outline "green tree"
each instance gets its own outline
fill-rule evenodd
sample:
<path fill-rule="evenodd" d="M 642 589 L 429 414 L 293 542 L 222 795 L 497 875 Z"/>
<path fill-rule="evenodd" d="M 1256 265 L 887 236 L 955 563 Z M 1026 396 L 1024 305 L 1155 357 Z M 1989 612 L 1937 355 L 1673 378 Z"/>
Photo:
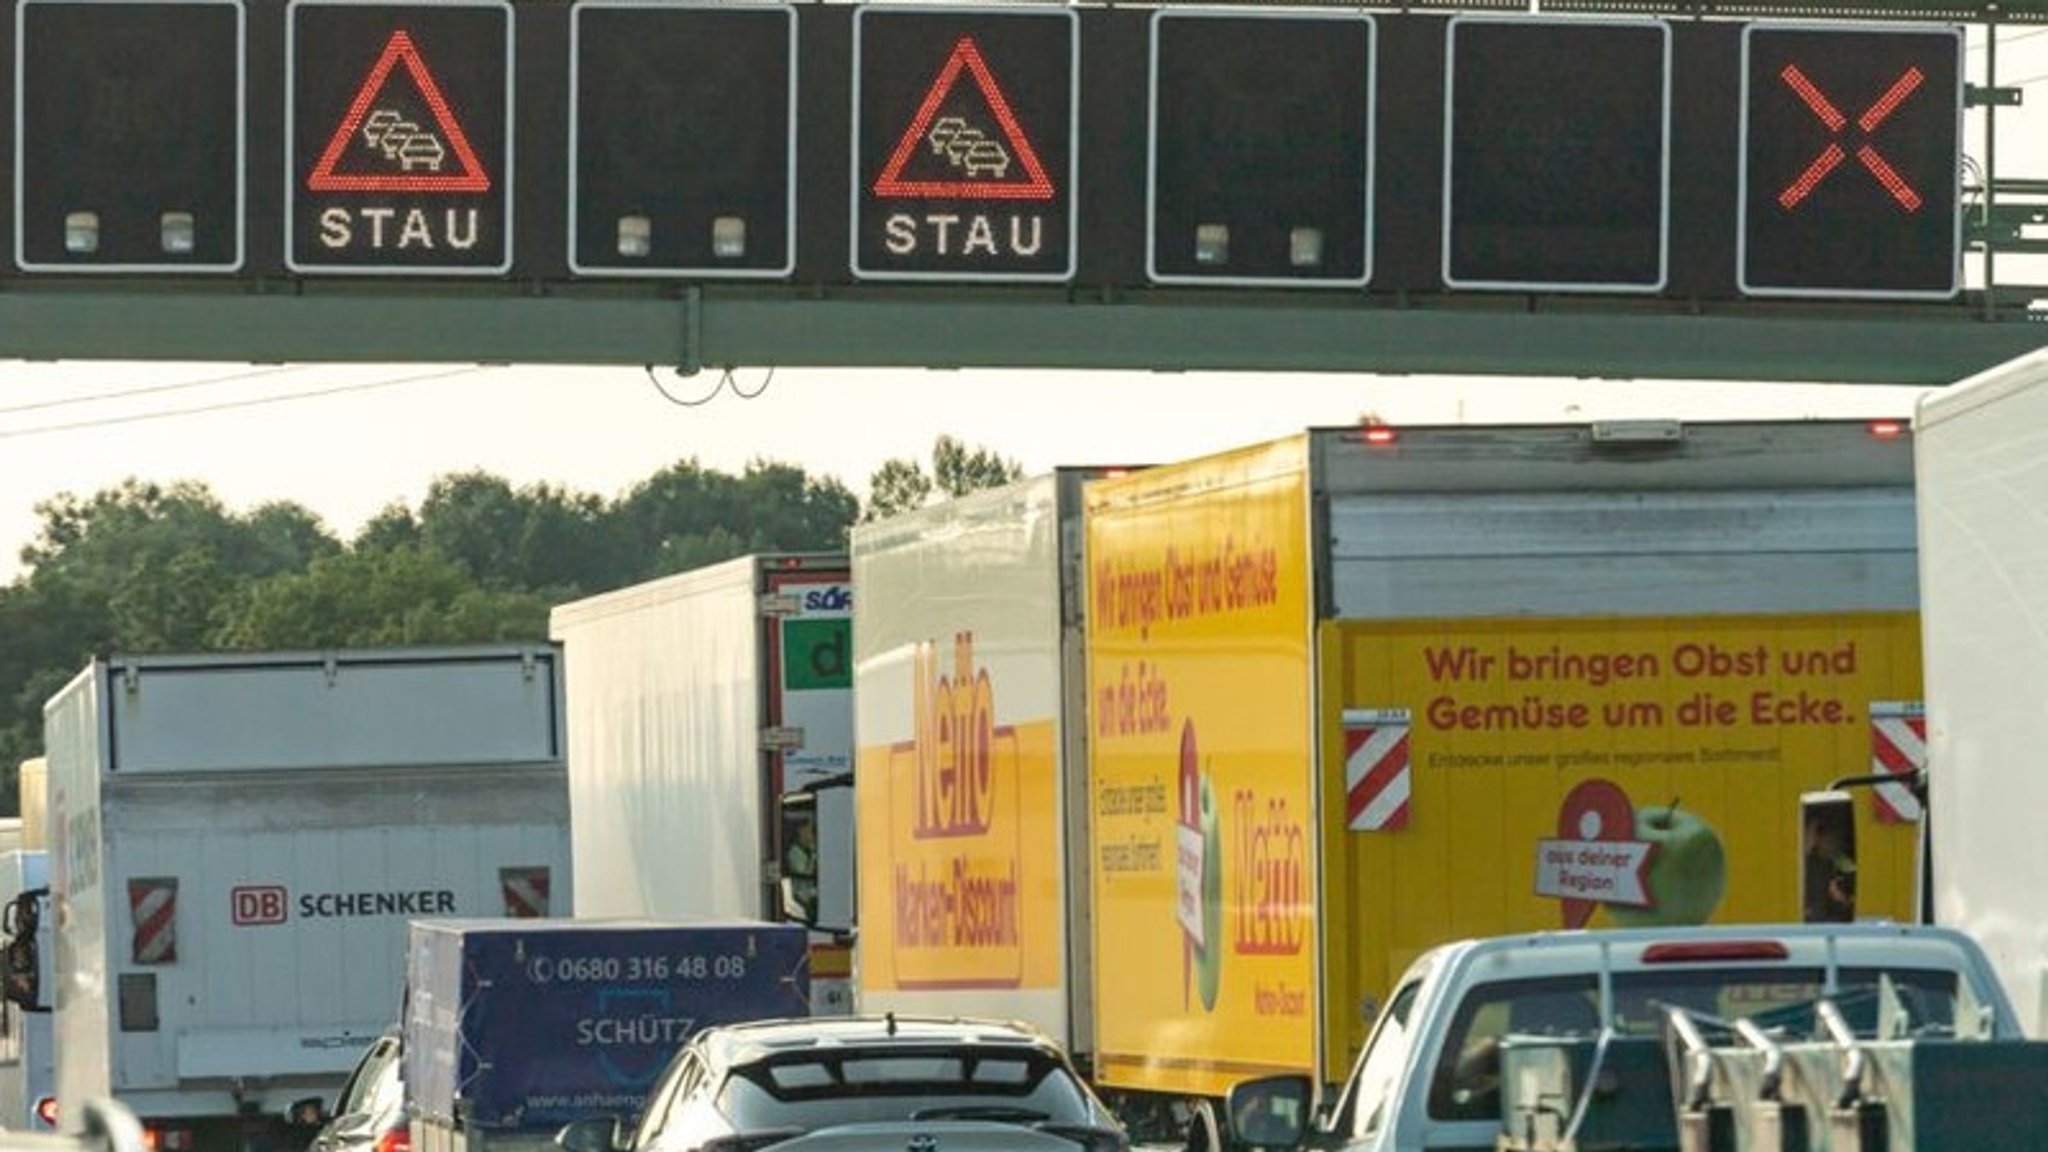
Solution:
<path fill-rule="evenodd" d="M 315 561 L 306 572 L 275 576 L 253 588 L 242 611 L 222 632 L 225 647 L 249 650 L 274 650 L 545 641 L 549 602 L 529 592 L 484 588 L 454 561 L 419 549 L 347 553 Z"/>
<path fill-rule="evenodd" d="M 307 509 L 288 503 L 266 504 L 241 517 L 228 511 L 205 485 L 187 482 L 164 485 L 130 479 L 85 498 L 66 493 L 37 505 L 38 534 L 20 555 L 27 571 L 0 594 L 0 783 L 25 758 L 40 752 L 42 703 L 99 652 L 201 651 L 223 645 L 223 626 L 234 617 L 248 588 L 255 582 L 306 566 L 315 557 L 337 554 L 341 548 Z M 18 797 L 11 788 L 0 794 L 0 811 L 11 811 Z"/>
<path fill-rule="evenodd" d="M 971 449 L 955 437 L 942 434 L 935 439 L 931 452 L 931 470 L 928 474 L 918 461 L 902 457 L 886 460 L 871 476 L 869 501 L 860 518 L 867 523 L 925 506 L 940 495 L 954 499 L 974 491 L 1001 486 L 1022 478 L 1022 464 L 984 448 Z"/>
<path fill-rule="evenodd" d="M 814 478 L 792 465 L 756 460 L 738 477 L 705 469 L 695 459 L 681 461 L 632 489 L 613 510 L 642 562 L 617 582 L 623 584 L 690 569 L 752 552 L 834 550 L 845 547 L 845 532 L 858 514 L 859 502 L 839 480 Z"/>
<path fill-rule="evenodd" d="M 934 488 L 931 478 L 916 461 L 906 458 L 890 458 L 871 475 L 869 499 L 862 517 L 863 522 L 876 521 L 922 507 L 931 500 Z"/>
<path fill-rule="evenodd" d="M 977 490 L 998 487 L 1022 478 L 1022 466 L 1014 460 L 1005 458 L 988 449 L 970 449 L 962 442 L 948 435 L 940 435 L 935 441 L 931 455 L 933 476 L 938 488 L 951 497 L 956 498 Z"/>

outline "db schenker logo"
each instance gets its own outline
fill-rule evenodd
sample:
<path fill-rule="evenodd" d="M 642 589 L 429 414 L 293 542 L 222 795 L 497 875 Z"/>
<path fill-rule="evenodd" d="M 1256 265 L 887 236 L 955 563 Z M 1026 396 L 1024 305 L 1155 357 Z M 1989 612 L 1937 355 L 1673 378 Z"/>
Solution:
<path fill-rule="evenodd" d="M 263 925 L 284 923 L 287 918 L 288 899 L 285 887 L 270 885 L 266 886 L 242 886 L 231 889 L 231 911 L 233 925 Z"/>

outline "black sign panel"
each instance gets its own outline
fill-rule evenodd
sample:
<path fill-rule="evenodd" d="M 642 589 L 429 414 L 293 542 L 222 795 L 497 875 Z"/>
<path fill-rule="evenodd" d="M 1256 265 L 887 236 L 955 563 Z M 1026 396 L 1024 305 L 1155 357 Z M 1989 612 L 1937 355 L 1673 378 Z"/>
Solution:
<path fill-rule="evenodd" d="M 1662 22 L 1477 16 L 1453 18 L 1448 31 L 1445 199 L 1444 282 L 1451 287 L 1525 290 L 1655 292 L 1665 285 L 1668 270 L 1670 33 Z"/>
<path fill-rule="evenodd" d="M 598 0 L 572 8 L 571 268 L 577 273 L 698 276 L 785 276 L 794 268 L 796 15 L 792 7 L 720 4 L 716 7 Z"/>
<path fill-rule="evenodd" d="M 1372 18 L 1348 13 L 1274 15 L 1160 9 L 1152 18 L 1151 159 L 1148 189 L 1148 276 L 1156 282 L 1361 286 L 1370 278 L 1374 32 Z"/>
<path fill-rule="evenodd" d="M 853 273 L 864 279 L 1059 281 L 1071 278 L 1075 268 L 1075 152 L 1078 17 L 1072 9 L 861 7 L 854 17 Z"/>
<path fill-rule="evenodd" d="M 511 6 L 502 0 L 439 0 L 431 6 L 356 3 L 349 0 L 293 0 L 289 12 L 289 60 L 287 264 L 295 271 L 402 273 L 501 273 L 511 267 Z"/>
<path fill-rule="evenodd" d="M 1744 28 L 1744 139 L 1738 274 L 1741 290 L 1751 295 L 1949 298 L 1959 289 L 1960 219 L 1958 210 L 1961 32 L 1953 29 L 1923 30 L 1754 25 Z"/>
<path fill-rule="evenodd" d="M 15 93 L 20 134 L 16 158 L 16 264 L 29 271 L 146 272 L 235 271 L 244 262 L 244 10 L 233 0 L 151 0 L 147 2 L 20 0 Z"/>

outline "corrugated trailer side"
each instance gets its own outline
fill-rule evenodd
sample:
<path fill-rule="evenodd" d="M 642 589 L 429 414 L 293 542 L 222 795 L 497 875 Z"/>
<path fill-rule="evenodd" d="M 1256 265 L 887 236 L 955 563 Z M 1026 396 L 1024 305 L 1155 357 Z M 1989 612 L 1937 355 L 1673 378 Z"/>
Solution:
<path fill-rule="evenodd" d="M 1062 815 L 1076 761 L 1064 756 L 1065 730 L 1080 714 L 1065 712 L 1061 497 L 1074 489 L 1076 477 L 1048 474 L 855 528 L 851 552 L 858 597 L 854 628 L 861 862 L 860 1000 L 863 1010 L 1016 1017 L 1071 1042 L 1076 1017 L 1070 1000 L 1067 841 Z"/>
<path fill-rule="evenodd" d="M 1926 646 L 1933 909 L 1935 921 L 1973 934 L 1989 953 L 2029 1035 L 2048 1038 L 2048 885 L 2048 838 L 2041 835 L 2041 813 L 2048 808 L 2048 778 L 2037 767 L 2040 748 L 2048 747 L 2048 712 L 2041 703 L 2048 677 L 2048 535 L 2041 523 L 2048 502 L 2048 353 L 2035 353 L 1925 397 L 1916 422 L 1924 634 Z"/>

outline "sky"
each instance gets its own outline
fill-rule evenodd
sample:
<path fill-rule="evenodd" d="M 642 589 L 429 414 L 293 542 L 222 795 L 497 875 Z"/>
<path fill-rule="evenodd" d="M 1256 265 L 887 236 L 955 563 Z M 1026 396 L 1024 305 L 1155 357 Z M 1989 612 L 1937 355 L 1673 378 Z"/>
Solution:
<path fill-rule="evenodd" d="M 86 496 L 132 477 L 154 482 L 200 480 L 237 513 L 277 499 L 300 502 L 344 540 L 390 503 L 417 508 L 434 477 L 479 469 L 521 486 L 545 482 L 610 499 L 680 459 L 735 473 L 757 458 L 789 463 L 840 480 L 861 497 L 875 468 L 893 457 L 927 461 L 933 439 L 943 433 L 1014 459 L 1030 474 L 1059 465 L 1171 461 L 1370 414 L 1397 424 L 1638 418 L 1909 417 L 1919 389 L 1853 386 L 1198 373 L 760 369 L 682 377 L 665 370 L 434 365 L 258 365 L 0 361 L 0 584 L 20 575 L 18 552 L 35 537 L 37 504 L 63 492 Z M 2021 87 L 2031 108 L 2000 114 L 2000 177 L 2048 177 L 2048 26 L 2008 30 L 1999 53 L 1999 82 Z M 1999 280 L 2048 285 L 2048 266 L 2002 262 Z M 1965 153 L 1982 155 L 1982 130 L 1973 117 L 1965 129 Z M 1965 60 L 1971 80 L 1981 82 L 1982 44 L 1974 42 Z"/>

